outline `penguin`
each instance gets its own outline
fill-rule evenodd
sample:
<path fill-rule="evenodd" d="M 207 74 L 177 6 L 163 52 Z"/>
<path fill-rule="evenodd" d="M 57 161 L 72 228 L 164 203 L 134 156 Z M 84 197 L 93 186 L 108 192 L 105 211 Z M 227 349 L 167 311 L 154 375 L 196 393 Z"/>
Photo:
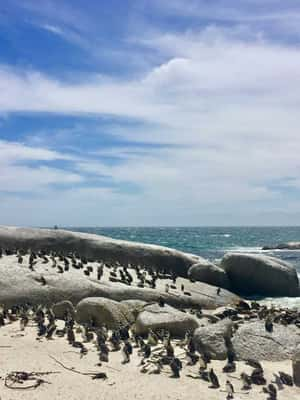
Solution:
<path fill-rule="evenodd" d="M 243 372 L 240 376 L 243 383 L 243 385 L 241 389 L 242 390 L 249 391 L 251 388 L 252 382 L 250 376 Z"/>
<path fill-rule="evenodd" d="M 226 382 L 227 400 L 228 399 L 233 399 L 234 397 L 233 392 L 234 394 L 234 388 L 232 384 L 228 379 Z"/>
<path fill-rule="evenodd" d="M 281 380 L 283 384 L 289 386 L 293 386 L 293 380 L 292 376 L 289 375 L 289 374 L 279 371 L 278 373 Z"/>
<path fill-rule="evenodd" d="M 253 384 L 260 385 L 265 385 L 266 383 L 266 379 L 264 377 L 263 370 L 258 368 L 255 368 L 252 372 L 251 376 L 251 380 Z"/>
<path fill-rule="evenodd" d="M 69 343 L 69 344 L 73 344 L 75 341 L 75 335 L 72 327 L 68 327 L 67 332 L 67 339 Z"/>
<path fill-rule="evenodd" d="M 279 390 L 283 390 L 284 386 L 283 388 L 283 383 L 280 377 L 281 376 L 276 375 L 278 374 L 273 373 L 275 380 L 272 382 L 275 383 L 277 385 L 278 389 Z"/>
<path fill-rule="evenodd" d="M 82 347 L 80 349 L 80 358 L 81 358 L 86 355 L 87 355 L 88 351 L 88 350 L 83 344 Z"/>
<path fill-rule="evenodd" d="M 131 343 L 128 341 L 126 341 L 122 349 L 123 359 L 122 364 L 125 364 L 130 362 L 130 355 L 131 355 L 133 351 Z"/>
<path fill-rule="evenodd" d="M 170 367 L 172 371 L 173 374 L 172 377 L 177 378 L 181 377 L 180 376 L 180 371 L 182 368 L 182 364 L 179 358 L 173 357 L 172 361 L 171 359 Z"/>
<path fill-rule="evenodd" d="M 219 381 L 217 376 L 212 368 L 211 368 L 209 372 L 209 380 L 211 383 L 210 389 L 211 388 L 212 388 L 216 389 L 220 387 Z"/>
<path fill-rule="evenodd" d="M 41 320 L 38 324 L 38 337 L 44 336 L 46 334 L 47 330 L 46 326 L 45 325 Z"/>
<path fill-rule="evenodd" d="M 23 331 L 24 331 L 27 325 L 28 325 L 29 319 L 26 313 L 23 313 L 20 320 L 20 330 Z"/>
<path fill-rule="evenodd" d="M 0 314 L 0 327 L 6 326 L 5 325 L 5 319 L 2 311 Z"/>
<path fill-rule="evenodd" d="M 187 351 L 186 354 L 187 365 L 191 366 L 195 365 L 198 361 L 199 360 L 199 356 L 197 355 L 193 352 L 191 352 Z"/>
<path fill-rule="evenodd" d="M 128 326 L 121 327 L 119 331 L 120 339 L 124 341 L 129 340 L 130 337 L 129 332 L 129 326 L 127 325 Z"/>
<path fill-rule="evenodd" d="M 219 286 L 217 289 L 217 295 L 219 296 L 221 292 L 221 288 Z"/>
<path fill-rule="evenodd" d="M 48 339 L 52 339 L 52 337 L 56 329 L 56 325 L 54 323 L 52 324 L 47 328 L 47 332 L 46 337 Z"/>
<path fill-rule="evenodd" d="M 158 302 L 160 307 L 164 307 L 165 306 L 165 302 L 162 296 L 161 297 L 160 295 L 159 300 Z"/>
<path fill-rule="evenodd" d="M 225 373 L 231 373 L 236 371 L 236 366 L 235 362 L 229 363 L 229 362 L 223 367 L 222 371 Z"/>
<path fill-rule="evenodd" d="M 265 330 L 270 333 L 274 332 L 273 331 L 273 321 L 271 315 L 268 315 L 268 316 L 265 321 Z"/>
<path fill-rule="evenodd" d="M 267 392 L 269 393 L 269 400 L 277 400 L 277 390 L 275 386 L 271 383 L 272 384 L 269 384 L 267 388 Z"/>
<path fill-rule="evenodd" d="M 100 349 L 99 358 L 101 362 L 108 362 L 109 360 L 109 350 L 107 345 L 106 345 L 105 342 L 101 343 L 99 347 Z"/>
<path fill-rule="evenodd" d="M 165 346 L 166 351 L 167 355 L 167 357 L 174 357 L 174 348 L 171 343 L 170 338 L 168 338 L 166 343 Z"/>
<path fill-rule="evenodd" d="M 112 345 L 112 351 L 119 351 L 120 349 L 120 336 L 118 331 L 113 331 L 109 340 Z"/>
<path fill-rule="evenodd" d="M 146 359 L 150 357 L 151 353 L 151 349 L 150 345 L 145 343 L 142 348 L 143 354 L 143 358 Z"/>
<path fill-rule="evenodd" d="M 205 371 L 207 368 L 207 364 L 203 357 L 200 354 L 199 359 L 199 369 L 200 373 L 201 371 Z"/>
<path fill-rule="evenodd" d="M 184 284 L 181 284 L 181 290 L 183 293 L 185 289 Z"/>
<path fill-rule="evenodd" d="M 64 273 L 64 269 L 61 265 L 57 265 L 57 267 L 58 271 L 56 272 L 60 273 Z"/>

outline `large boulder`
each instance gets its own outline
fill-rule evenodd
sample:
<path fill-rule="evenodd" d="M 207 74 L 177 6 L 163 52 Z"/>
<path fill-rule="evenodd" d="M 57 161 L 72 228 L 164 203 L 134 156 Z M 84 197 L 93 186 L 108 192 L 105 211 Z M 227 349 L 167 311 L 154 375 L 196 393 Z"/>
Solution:
<path fill-rule="evenodd" d="M 85 276 L 81 270 L 70 268 L 68 272 L 61 274 L 47 264 L 43 264 L 41 258 L 34 267 L 35 271 L 30 271 L 25 262 L 21 265 L 17 263 L 17 258 L 14 256 L 3 256 L 0 260 L 0 304 L 10 307 L 11 305 L 26 303 L 51 305 L 64 300 L 70 300 L 74 305 L 86 297 L 104 297 L 115 301 L 134 300 L 139 300 L 147 302 L 158 302 L 161 297 L 169 305 L 180 308 L 197 308 L 199 307 L 213 309 L 219 306 L 230 304 L 238 301 L 238 297 L 228 291 L 222 289 L 221 293 L 217 295 L 217 288 L 207 284 L 198 282 L 193 284 L 193 289 L 190 296 L 179 293 L 181 292 L 166 293 L 157 289 L 143 288 L 117 283 L 108 282 L 104 280 L 100 282 L 90 277 Z M 41 277 L 45 278 L 45 284 L 42 283 Z"/>
<path fill-rule="evenodd" d="M 210 355 L 212 359 L 222 360 L 226 359 L 227 355 L 227 350 L 225 344 L 225 339 L 231 339 L 233 323 L 230 319 L 224 319 L 225 320 L 199 328 L 195 330 L 193 339 L 197 350 L 200 352 L 204 351 Z"/>
<path fill-rule="evenodd" d="M 71 302 L 67 300 L 63 300 L 63 301 L 56 303 L 52 306 L 52 309 L 56 318 L 64 320 L 66 315 L 67 314 L 71 316 L 73 319 L 75 316 L 75 309 L 72 303 L 73 302 Z"/>
<path fill-rule="evenodd" d="M 173 336 L 178 337 L 184 337 L 187 331 L 194 331 L 198 326 L 198 322 L 195 317 L 191 315 L 178 310 L 166 305 L 163 307 L 161 307 L 157 304 L 151 304 L 153 305 L 146 306 L 140 314 L 139 314 L 135 324 L 136 332 L 139 334 L 146 334 L 150 330 L 157 331 L 161 329 L 165 329 L 169 331 Z"/>
<path fill-rule="evenodd" d="M 243 295 L 281 296 L 295 296 L 299 295 L 299 284 L 296 270 L 292 265 L 274 257 L 252 254 L 228 253 L 222 259 L 221 264 L 228 276 L 230 280 L 232 290 Z"/>
<path fill-rule="evenodd" d="M 135 318 L 136 319 L 138 315 L 145 307 L 148 303 L 144 301 L 131 299 L 132 300 L 125 300 L 121 302 L 121 303 L 127 307 Z"/>
<path fill-rule="evenodd" d="M 295 326 L 286 326 L 275 324 L 274 325 L 272 334 L 266 331 L 264 321 L 257 321 L 242 325 L 235 334 L 232 342 L 238 359 L 243 360 L 250 359 L 250 358 L 258 360 L 272 361 L 291 360 L 294 353 L 297 347 L 300 343 L 300 336 Z"/>
<path fill-rule="evenodd" d="M 158 269 L 162 269 L 172 271 L 181 276 L 187 276 L 187 271 L 190 266 L 198 261 L 199 257 L 191 254 L 185 253 L 165 247 L 154 245 L 118 240 L 103 236 L 93 234 L 74 232 L 57 229 L 46 229 L 24 228 L 0 226 L 0 247 L 12 249 L 31 249 L 36 251 L 41 250 L 51 251 L 52 250 L 65 254 L 73 252 L 92 260 L 100 260 L 110 262 L 118 261 L 126 266 L 129 262 L 133 265 L 147 265 Z"/>
<path fill-rule="evenodd" d="M 84 299 L 77 304 L 76 311 L 76 321 L 79 323 L 88 323 L 93 320 L 96 326 L 106 325 L 107 328 L 112 329 L 116 329 L 121 326 L 125 326 L 133 322 L 134 318 L 130 311 L 128 307 L 119 302 L 114 301 L 106 298 L 94 297 L 96 298 L 91 297 Z"/>
<path fill-rule="evenodd" d="M 188 277 L 195 281 L 199 281 L 203 282 L 219 287 L 227 289 L 231 288 L 230 287 L 230 283 L 227 275 L 225 271 L 221 268 L 215 265 L 204 259 L 202 261 L 195 264 L 190 267 L 188 271 Z"/>

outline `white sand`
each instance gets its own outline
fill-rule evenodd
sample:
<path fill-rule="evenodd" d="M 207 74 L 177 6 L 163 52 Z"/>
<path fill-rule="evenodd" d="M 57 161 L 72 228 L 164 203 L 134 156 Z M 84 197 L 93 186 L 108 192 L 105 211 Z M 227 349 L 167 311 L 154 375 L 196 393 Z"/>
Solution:
<path fill-rule="evenodd" d="M 226 393 L 224 392 L 227 375 L 220 372 L 225 363 L 215 361 L 211 363 L 220 378 L 221 390 L 208 389 L 209 384 L 203 381 L 185 376 L 191 372 L 196 374 L 197 368 L 186 366 L 185 360 L 180 379 L 171 378 L 169 366 L 164 367 L 163 371 L 160 375 L 142 374 L 138 365 L 140 361 L 135 348 L 130 364 L 125 365 L 121 364 L 122 357 L 120 352 L 111 352 L 108 365 L 96 366 L 98 359 L 95 346 L 92 342 L 86 345 L 89 350 L 88 354 L 80 359 L 79 350 L 71 347 L 64 338 L 56 337 L 52 340 L 36 340 L 36 328 L 32 326 L 26 328 L 25 332 L 20 331 L 18 321 L 0 328 L 0 346 L 12 346 L 8 348 L 0 347 L 0 392 L 1 400 L 27 399 L 36 400 L 52 400 L 65 399 L 69 400 L 96 399 L 114 400 L 119 399 L 141 399 L 145 400 L 152 399 L 192 400 L 207 399 L 226 399 Z M 32 390 L 14 390 L 4 387 L 4 379 L 7 374 L 16 370 L 31 372 L 59 371 L 59 374 L 53 374 L 41 377 L 50 382 Z M 84 376 L 64 369 L 49 357 L 51 354 L 68 367 L 72 367 L 83 372 L 100 371 L 106 372 L 108 376 L 107 381 L 93 380 L 88 376 Z M 277 363 L 263 362 L 262 364 L 266 372 L 265 375 L 269 383 L 273 378 L 272 373 L 280 370 L 291 374 L 291 362 L 286 362 Z M 278 399 L 300 400 L 300 388 L 284 386 L 284 390 L 279 392 Z M 262 386 L 254 386 L 249 394 L 236 394 L 234 399 L 266 399 L 267 395 L 262 392 Z M 250 372 L 251 368 L 246 366 L 242 363 L 238 363 L 238 371 L 228 375 L 238 377 L 241 371 Z M 242 381 L 229 377 L 236 391 L 240 391 Z M 182 349 L 177 347 L 177 354 L 182 353 Z"/>

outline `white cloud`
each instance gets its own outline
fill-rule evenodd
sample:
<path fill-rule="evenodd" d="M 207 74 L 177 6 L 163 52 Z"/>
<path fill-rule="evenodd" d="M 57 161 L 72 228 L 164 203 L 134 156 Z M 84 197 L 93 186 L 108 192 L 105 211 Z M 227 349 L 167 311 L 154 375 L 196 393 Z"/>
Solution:
<path fill-rule="evenodd" d="M 5 94 L 0 98 L 0 112 L 15 112 L 19 111 L 95 115 L 105 114 L 140 119 L 146 126 L 119 128 L 115 134 L 132 141 L 168 143 L 176 147 L 149 149 L 138 152 L 117 148 L 99 152 L 99 160 L 91 161 L 88 155 L 73 161 L 73 172 L 24 169 L 23 173 L 19 170 L 5 170 L 3 176 L 19 176 L 22 181 L 30 181 L 30 173 L 34 182 L 43 185 L 42 175 L 47 175 L 45 182 L 73 182 L 73 190 L 60 193 L 47 191 L 48 198 L 26 203 L 27 210 L 32 207 L 50 209 L 52 204 L 64 223 L 99 224 L 122 224 L 173 223 L 202 223 L 206 214 L 216 213 L 247 213 L 285 209 L 282 195 L 270 187 L 269 182 L 288 178 L 297 179 L 300 169 L 299 103 L 300 99 L 300 52 L 297 47 L 272 44 L 260 38 L 243 40 L 214 28 L 182 34 L 164 34 L 140 39 L 140 43 L 150 46 L 168 60 L 135 80 L 117 80 L 102 76 L 89 76 L 85 83 L 66 83 L 32 71 L 26 72 L 4 68 L 0 69 L 0 91 Z M 84 173 L 108 177 L 116 186 L 131 183 L 141 189 L 136 194 L 126 194 L 113 189 L 97 188 L 75 188 Z M 42 149 L 34 150 L 14 144 L 12 149 L 5 147 L 3 153 L 12 154 L 11 158 L 55 160 L 62 157 L 59 153 Z M 117 156 L 121 163 L 108 166 L 101 157 L 106 155 Z M 16 204 L 18 200 L 14 199 L 6 207 L 6 211 Z M 78 215 L 78 209 L 84 209 L 85 221 Z M 3 178 L 2 185 L 9 185 L 10 179 Z M 155 123 L 155 129 L 149 129 L 148 124 Z M 98 149 L 93 149 L 93 158 Z M 13 182 L 13 186 L 18 187 L 18 182 Z M 58 208 L 63 202 L 62 211 Z"/>

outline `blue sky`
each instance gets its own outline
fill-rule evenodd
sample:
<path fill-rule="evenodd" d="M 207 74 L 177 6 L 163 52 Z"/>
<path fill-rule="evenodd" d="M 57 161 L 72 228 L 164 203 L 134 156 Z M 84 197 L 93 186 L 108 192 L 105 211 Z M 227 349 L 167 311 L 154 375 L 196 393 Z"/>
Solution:
<path fill-rule="evenodd" d="M 95 1 L 71 0 L 3 0 L 0 5 L 0 224 L 41 226 L 64 225 L 74 226 L 237 225 L 300 225 L 300 3 L 293 0 L 130 0 Z"/>

